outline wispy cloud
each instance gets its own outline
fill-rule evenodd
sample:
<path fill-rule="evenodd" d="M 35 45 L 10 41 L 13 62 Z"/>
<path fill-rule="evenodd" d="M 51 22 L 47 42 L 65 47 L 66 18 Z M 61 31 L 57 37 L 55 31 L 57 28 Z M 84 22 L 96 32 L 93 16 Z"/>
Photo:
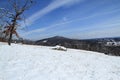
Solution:
<path fill-rule="evenodd" d="M 72 38 L 74 38 L 79 39 L 77 38 L 82 39 L 96 38 L 109 37 L 118 37 L 120 32 L 120 26 L 119 28 L 120 24 L 120 23 L 115 22 L 110 24 L 110 21 L 109 23 L 96 25 L 92 25 L 94 26 L 89 28 L 84 26 L 84 27 L 80 29 L 78 28 L 73 29 L 71 30 L 72 29 L 62 30 L 58 31 L 54 33 L 55 32 L 48 32 L 50 33 L 44 32 L 42 32 L 42 33 L 38 35 L 34 35 L 34 37 L 31 37 L 34 38 L 36 40 L 41 39 L 48 38 L 46 37 L 51 37 L 57 35 L 64 36 Z M 26 37 L 28 37 L 31 39 L 29 36 L 32 36 L 30 35 L 28 36 Z"/>
<path fill-rule="evenodd" d="M 40 10 L 37 12 L 33 14 L 33 15 L 26 19 L 26 25 L 28 25 L 28 26 L 32 24 L 37 20 L 41 18 L 43 16 L 51 12 L 56 9 L 61 7 L 70 6 L 81 1 L 84 1 L 82 0 L 53 0 L 50 4 L 41 10 Z M 21 25 L 25 27 L 24 21 L 23 23 L 22 21 Z"/>
<path fill-rule="evenodd" d="M 40 32 L 38 33 L 42 32 L 46 31 L 46 30 L 54 28 L 58 26 L 68 24 L 79 21 L 85 20 L 99 16 L 104 15 L 105 15 L 113 13 L 120 11 L 120 9 L 115 9 L 117 10 L 107 11 L 102 13 L 98 13 L 85 17 L 71 20 L 63 21 L 65 22 L 55 24 L 42 28 L 41 28 L 27 32 L 23 35 L 25 36 L 33 33 L 37 33 Z M 108 21 L 104 22 L 104 23 L 108 23 L 106 22 Z M 112 24 L 111 23 L 111 25 L 112 25 Z"/>
<path fill-rule="evenodd" d="M 29 37 L 34 35 L 34 38 L 41 38 L 41 36 L 46 37 L 57 35 L 65 35 L 72 36 L 73 38 L 77 37 L 84 38 L 90 38 L 101 37 L 114 36 L 118 36 L 119 30 L 120 28 L 117 26 L 120 26 L 119 22 L 120 20 L 120 16 L 118 14 L 120 11 L 119 6 L 107 7 L 100 8 L 97 6 L 100 10 L 94 11 L 93 10 L 95 9 L 96 10 L 96 8 L 90 7 L 90 9 L 85 7 L 86 11 L 81 12 L 87 15 L 83 15 L 83 17 L 79 17 L 74 19 L 70 19 L 70 17 L 64 16 L 62 19 L 61 23 L 56 23 L 52 25 L 46 26 L 45 26 L 42 28 L 40 28 L 22 33 L 22 36 L 25 37 Z M 63 7 L 67 7 L 77 3 L 78 2 L 82 0 L 53 0 L 50 4 L 43 9 L 34 14 L 26 20 L 28 21 L 27 24 L 29 25 L 33 23 L 37 20 L 41 18 L 43 16 L 49 13 L 58 8 Z M 92 20 L 96 22 L 92 24 L 89 24 L 89 22 L 83 25 L 80 26 L 82 27 L 77 27 L 81 25 L 78 25 L 74 30 L 73 28 L 71 29 L 67 28 L 70 27 L 67 25 L 74 25 L 75 23 L 83 21 L 84 24 L 84 21 L 91 21 L 92 23 Z M 89 13 L 91 14 L 86 14 Z M 99 22 L 96 21 L 98 20 Z M 55 31 L 58 30 L 60 31 Z M 79 24 L 81 24 L 80 22 Z M 49 34 L 48 32 L 49 30 Z M 111 17 L 108 17 L 109 16 Z M 38 34 L 40 35 L 37 35 Z"/>
<path fill-rule="evenodd" d="M 74 35 L 72 34 L 68 36 L 71 36 L 73 38 L 87 39 L 93 38 L 97 38 L 110 37 L 119 37 L 120 35 L 119 36 L 120 30 L 120 26 L 119 28 L 120 25 L 116 25 L 110 28 L 106 28 L 98 30 L 92 30 L 85 33 L 84 34 L 80 32 L 81 33 L 75 33 Z"/>

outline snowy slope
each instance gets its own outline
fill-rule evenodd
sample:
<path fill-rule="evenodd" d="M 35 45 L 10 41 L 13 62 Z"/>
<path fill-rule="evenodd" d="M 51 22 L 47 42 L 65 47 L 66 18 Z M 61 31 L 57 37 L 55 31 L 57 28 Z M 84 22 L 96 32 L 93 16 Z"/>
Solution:
<path fill-rule="evenodd" d="M 68 49 L 68 51 L 67 52 L 63 51 L 52 50 L 51 47 L 35 46 L 22 45 L 18 44 L 14 44 L 11 46 L 9 46 L 5 43 L 0 43 L 0 80 L 120 80 L 120 57 L 110 56 L 105 55 L 100 53 L 87 51 L 82 50 Z"/>

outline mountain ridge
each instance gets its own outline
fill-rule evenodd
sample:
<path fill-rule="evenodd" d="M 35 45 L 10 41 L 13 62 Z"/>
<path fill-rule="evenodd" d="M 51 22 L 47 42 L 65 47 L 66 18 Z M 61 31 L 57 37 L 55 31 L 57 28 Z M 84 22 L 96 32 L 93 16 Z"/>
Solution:
<path fill-rule="evenodd" d="M 55 36 L 53 37 L 44 39 L 36 41 L 34 44 L 37 45 L 50 46 L 54 46 L 59 45 L 69 48 L 80 49 L 84 50 L 93 51 L 99 52 L 107 54 L 120 56 L 120 46 L 107 46 L 105 45 L 109 42 L 112 42 L 113 45 L 115 42 L 120 42 L 120 38 L 106 38 L 94 39 L 84 40 L 72 39 L 64 37 L 59 36 Z"/>

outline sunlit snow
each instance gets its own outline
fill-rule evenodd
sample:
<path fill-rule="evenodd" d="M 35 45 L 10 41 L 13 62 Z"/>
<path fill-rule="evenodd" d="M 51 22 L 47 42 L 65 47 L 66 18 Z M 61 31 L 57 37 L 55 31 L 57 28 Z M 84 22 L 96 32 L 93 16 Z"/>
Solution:
<path fill-rule="evenodd" d="M 12 46 L 9 46 L 5 43 L 0 43 L 0 80 L 120 80 L 120 57 L 104 55 L 103 53 L 92 52 L 88 51 L 71 49 L 67 49 L 67 51 L 63 51 L 53 50 L 52 47 L 26 45 L 18 44 L 12 44 Z"/>

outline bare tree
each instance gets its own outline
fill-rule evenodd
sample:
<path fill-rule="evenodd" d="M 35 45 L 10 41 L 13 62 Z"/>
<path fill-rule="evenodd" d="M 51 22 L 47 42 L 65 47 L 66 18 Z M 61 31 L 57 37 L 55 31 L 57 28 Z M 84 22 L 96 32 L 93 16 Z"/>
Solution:
<path fill-rule="evenodd" d="M 1 14 L 5 16 L 3 19 L 5 19 L 5 21 L 8 25 L 9 23 L 9 31 L 10 29 L 9 34 L 8 44 L 11 45 L 12 37 L 13 33 L 17 28 L 16 24 L 17 25 L 18 25 L 18 21 L 22 20 L 22 19 L 21 15 L 33 5 L 33 1 L 31 0 L 8 0 L 8 3 L 11 5 L 9 9 L 5 9 L 5 12 L 7 13 Z"/>

